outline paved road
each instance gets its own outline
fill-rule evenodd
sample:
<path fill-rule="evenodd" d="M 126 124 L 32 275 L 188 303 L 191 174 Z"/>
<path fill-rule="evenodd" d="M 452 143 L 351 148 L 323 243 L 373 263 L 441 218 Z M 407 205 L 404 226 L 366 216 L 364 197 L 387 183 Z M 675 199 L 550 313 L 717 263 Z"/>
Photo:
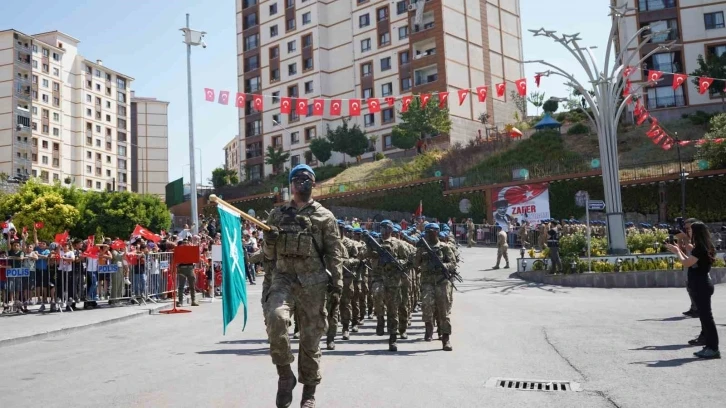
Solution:
<path fill-rule="evenodd" d="M 375 336 L 371 321 L 347 343 L 339 342 L 337 350 L 323 352 L 323 380 L 318 395 L 319 407 L 622 407 L 724 407 L 726 366 L 721 360 L 699 361 L 690 357 L 694 349 L 683 344 L 698 332 L 698 321 L 680 318 L 688 300 L 683 289 L 613 290 L 542 286 L 508 278 L 512 270 L 488 271 L 496 251 L 489 249 L 462 249 L 464 282 L 455 296 L 451 353 L 440 351 L 440 342 L 423 343 L 423 324 L 416 319 L 409 340 L 399 342 L 399 353 L 388 353 L 385 337 Z M 0 386 L 2 406 L 26 406 L 28 401 L 42 407 L 272 407 L 277 378 L 269 357 L 259 303 L 259 286 L 251 288 L 250 321 L 247 330 L 241 333 L 241 321 L 234 321 L 229 335 L 221 336 L 221 303 L 206 304 L 185 315 L 157 315 L 30 343 L 0 348 L 0 366 L 4 376 Z M 580 382 L 583 392 L 543 392 L 491 389 L 484 386 L 492 377 Z M 714 308 L 722 338 L 726 336 L 726 286 L 718 286 Z M 298 403 L 302 386 L 298 386 L 294 406 Z"/>

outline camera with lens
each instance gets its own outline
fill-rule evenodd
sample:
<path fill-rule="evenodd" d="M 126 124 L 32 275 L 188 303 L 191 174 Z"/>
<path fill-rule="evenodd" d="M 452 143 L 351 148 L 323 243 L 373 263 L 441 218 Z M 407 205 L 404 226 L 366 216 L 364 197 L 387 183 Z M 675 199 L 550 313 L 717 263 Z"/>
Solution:
<path fill-rule="evenodd" d="M 676 223 L 681 232 L 685 232 L 685 225 L 684 218 L 682 217 L 677 217 L 675 220 Z"/>

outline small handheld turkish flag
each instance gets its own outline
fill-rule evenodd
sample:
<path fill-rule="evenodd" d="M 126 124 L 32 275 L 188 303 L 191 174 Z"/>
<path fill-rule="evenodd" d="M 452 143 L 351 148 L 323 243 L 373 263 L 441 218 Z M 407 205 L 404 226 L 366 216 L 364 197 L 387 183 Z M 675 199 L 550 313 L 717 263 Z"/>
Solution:
<path fill-rule="evenodd" d="M 623 76 L 627 78 L 628 77 L 633 73 L 636 71 L 636 67 L 626 66 L 623 71 Z"/>
<path fill-rule="evenodd" d="M 229 101 L 229 91 L 220 91 L 218 101 L 218 103 L 223 105 L 227 105 Z"/>
<path fill-rule="evenodd" d="M 526 78 L 521 78 L 523 79 L 516 80 L 515 83 L 517 87 L 518 92 L 520 96 L 526 96 L 527 90 Z"/>
<path fill-rule="evenodd" d="M 243 108 L 245 107 L 246 99 L 246 94 L 237 92 L 236 97 L 235 106 L 239 108 Z"/>
<path fill-rule="evenodd" d="M 281 103 L 280 112 L 283 114 L 290 114 L 291 112 L 292 101 L 290 97 L 282 97 L 281 99 Z"/>
<path fill-rule="evenodd" d="M 466 99 L 467 95 L 468 95 L 469 91 L 468 89 L 462 89 L 457 91 L 458 95 L 459 103 L 460 107 Z"/>
<path fill-rule="evenodd" d="M 35 222 L 34 224 L 34 228 L 37 230 L 42 229 L 44 227 L 44 223 L 42 222 Z"/>
<path fill-rule="evenodd" d="M 540 86 L 540 83 L 542 75 L 542 74 L 537 73 L 539 74 L 535 74 L 534 78 L 537 88 L 541 87 Z"/>
<path fill-rule="evenodd" d="M 421 93 L 423 94 L 419 94 L 419 99 L 421 103 L 421 107 L 423 108 L 426 107 L 426 106 L 428 102 L 431 97 L 431 94 L 425 94 Z"/>
<path fill-rule="evenodd" d="M 324 99 L 315 99 L 313 102 L 313 115 L 320 116 L 324 115 L 324 109 L 325 103 Z"/>
<path fill-rule="evenodd" d="M 713 82 L 713 78 L 704 77 L 700 77 L 698 81 L 699 81 L 699 93 L 701 94 L 705 94 L 706 92 L 710 87 Z"/>
<path fill-rule="evenodd" d="M 674 90 L 681 86 L 687 80 L 688 76 L 689 75 L 683 74 L 674 74 L 673 77 L 673 83 L 672 85 Z"/>
<path fill-rule="evenodd" d="M 308 104 L 307 99 L 301 98 L 296 100 L 296 113 L 299 115 L 307 115 L 308 108 Z"/>
<path fill-rule="evenodd" d="M 477 87 L 476 89 L 479 102 L 485 102 L 488 94 L 488 88 L 487 86 L 483 86 L 481 87 Z"/>
<path fill-rule="evenodd" d="M 648 71 L 648 81 L 651 82 L 657 82 L 663 76 L 663 72 L 661 71 L 652 70 Z"/>
<path fill-rule="evenodd" d="M 396 98 L 394 97 L 386 97 L 385 99 L 389 107 L 393 107 L 395 106 L 395 102 Z"/>
<path fill-rule="evenodd" d="M 444 109 L 447 105 L 448 98 L 449 94 L 449 92 L 439 92 L 438 96 L 439 98 L 439 107 L 440 109 Z"/>
<path fill-rule="evenodd" d="M 352 116 L 360 116 L 361 110 L 361 103 L 360 99 L 350 99 L 349 102 L 349 115 Z"/>
<path fill-rule="evenodd" d="M 215 99 L 215 93 L 213 89 L 209 88 L 204 88 L 205 92 L 205 100 L 209 102 L 213 102 Z"/>
<path fill-rule="evenodd" d="M 506 89 L 506 83 L 499 83 L 501 84 L 496 84 L 496 87 L 497 97 L 504 97 Z"/>
<path fill-rule="evenodd" d="M 413 97 L 414 96 L 406 96 L 402 97 L 402 105 L 401 112 L 407 112 L 412 101 Z"/>
<path fill-rule="evenodd" d="M 253 95 L 253 105 L 254 109 L 260 112 L 262 112 L 264 107 L 263 100 L 263 96 L 261 95 Z"/>
<path fill-rule="evenodd" d="M 369 113 L 376 113 L 380 112 L 380 103 L 378 99 L 376 98 L 370 98 L 367 100 L 367 104 L 369 111 Z"/>
<path fill-rule="evenodd" d="M 339 115 L 341 114 L 342 106 L 342 101 L 339 99 L 335 99 L 331 100 L 330 110 L 330 114 L 333 115 Z"/>

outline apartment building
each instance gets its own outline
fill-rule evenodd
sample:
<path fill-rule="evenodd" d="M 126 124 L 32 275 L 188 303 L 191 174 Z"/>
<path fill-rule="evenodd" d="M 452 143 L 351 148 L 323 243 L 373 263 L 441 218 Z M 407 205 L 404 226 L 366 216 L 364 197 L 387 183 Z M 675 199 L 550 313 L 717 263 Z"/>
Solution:
<path fill-rule="evenodd" d="M 233 139 L 228 142 L 224 147 L 225 164 L 224 168 L 228 170 L 234 170 L 237 174 L 239 178 L 243 170 L 240 166 L 240 147 L 242 142 L 238 134 Z"/>
<path fill-rule="evenodd" d="M 465 142 L 476 137 L 483 126 L 478 119 L 482 113 L 489 113 L 491 124 L 503 125 L 512 121 L 516 108 L 508 93 L 499 99 L 494 90 L 495 83 L 507 82 L 509 90 L 515 90 L 514 81 L 523 77 L 519 0 L 427 0 L 419 13 L 410 1 L 346 0 L 327 2 L 312 0 L 237 0 L 238 91 L 246 94 L 266 94 L 263 111 L 256 111 L 249 96 L 245 108 L 239 110 L 240 166 L 249 180 L 272 174 L 273 168 L 263 162 L 267 146 L 280 147 L 291 155 L 287 168 L 299 163 L 318 164 L 309 149 L 310 140 L 324 135 L 328 126 L 334 128 L 342 122 L 341 117 L 326 115 L 312 116 L 312 103 L 307 115 L 280 114 L 280 97 L 338 99 L 401 96 L 424 93 L 451 92 L 449 107 L 453 126 L 447 138 L 448 143 Z M 365 104 L 361 115 L 350 119 L 364 129 L 371 141 L 365 160 L 377 152 L 392 154 L 399 152 L 391 144 L 391 130 L 399 120 L 400 100 L 394 108 L 386 107 L 378 113 L 369 113 Z M 456 92 L 460 89 L 474 89 L 482 84 L 490 87 L 489 96 L 484 104 L 473 97 L 459 107 Z M 342 162 L 344 158 L 337 152 L 328 163 Z"/>
<path fill-rule="evenodd" d="M 617 46 L 618 51 L 641 27 L 650 25 L 652 33 L 669 29 L 670 32 L 657 35 L 641 49 L 640 55 L 632 58 L 636 61 L 655 49 L 659 45 L 673 41 L 680 45 L 667 52 L 659 52 L 648 58 L 641 67 L 642 71 L 635 72 L 632 77 L 633 82 L 642 82 L 647 70 L 656 70 L 666 73 L 655 86 L 648 86 L 644 92 L 644 103 L 652 115 L 662 120 L 670 120 L 680 118 L 682 114 L 691 113 L 699 110 L 710 111 L 721 110 L 721 100 L 715 88 L 702 95 L 698 93 L 698 88 L 690 81 L 673 89 L 673 76 L 667 73 L 680 73 L 689 74 L 698 68 L 697 60 L 700 55 L 719 54 L 726 52 L 726 25 L 724 19 L 726 8 L 726 2 L 718 0 L 628 0 L 629 6 L 636 10 L 627 13 L 620 31 Z M 635 47 L 630 45 L 629 53 L 635 52 Z M 622 0 L 612 0 L 613 4 L 622 2 Z"/>
<path fill-rule="evenodd" d="M 131 190 L 140 193 L 152 194 L 164 199 L 166 185 L 169 181 L 168 168 L 169 161 L 168 152 L 168 108 L 169 102 L 163 101 L 148 97 L 137 97 L 131 90 L 131 130 L 130 134 Z M 124 179 L 119 178 L 124 182 L 128 182 L 124 173 Z"/>

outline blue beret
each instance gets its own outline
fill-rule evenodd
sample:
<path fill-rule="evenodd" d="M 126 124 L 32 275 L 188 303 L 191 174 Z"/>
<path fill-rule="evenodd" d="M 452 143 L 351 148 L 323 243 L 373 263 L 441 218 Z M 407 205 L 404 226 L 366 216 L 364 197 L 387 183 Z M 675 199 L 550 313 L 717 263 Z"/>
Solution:
<path fill-rule="evenodd" d="M 440 228 L 439 224 L 435 223 L 427 223 L 424 228 L 426 230 L 440 230 Z"/>
<path fill-rule="evenodd" d="M 292 178 L 298 173 L 304 171 L 310 173 L 310 175 L 314 178 L 315 178 L 315 174 L 312 168 L 309 166 L 305 164 L 299 164 L 292 169 L 289 174 L 289 182 L 292 182 Z"/>
<path fill-rule="evenodd" d="M 363 231 L 362 229 L 358 227 L 359 228 L 354 228 L 351 230 L 355 233 L 362 233 Z"/>
<path fill-rule="evenodd" d="M 344 221 L 340 220 L 337 220 L 337 223 L 340 227 L 340 225 L 344 225 Z"/>
<path fill-rule="evenodd" d="M 439 232 L 438 235 L 441 238 L 446 238 L 447 236 L 445 232 Z"/>
<path fill-rule="evenodd" d="M 395 226 L 395 224 L 393 228 L 394 232 L 399 232 L 399 233 L 401 232 L 401 228 L 399 226 Z"/>
<path fill-rule="evenodd" d="M 386 219 L 386 220 L 381 221 L 380 226 L 391 226 L 394 224 L 391 221 Z"/>
<path fill-rule="evenodd" d="M 347 225 L 343 228 L 347 231 L 353 231 L 353 227 L 349 225 Z"/>
<path fill-rule="evenodd" d="M 442 230 L 445 231 L 449 231 L 450 229 L 451 228 L 447 225 L 449 224 L 443 224 Z"/>

